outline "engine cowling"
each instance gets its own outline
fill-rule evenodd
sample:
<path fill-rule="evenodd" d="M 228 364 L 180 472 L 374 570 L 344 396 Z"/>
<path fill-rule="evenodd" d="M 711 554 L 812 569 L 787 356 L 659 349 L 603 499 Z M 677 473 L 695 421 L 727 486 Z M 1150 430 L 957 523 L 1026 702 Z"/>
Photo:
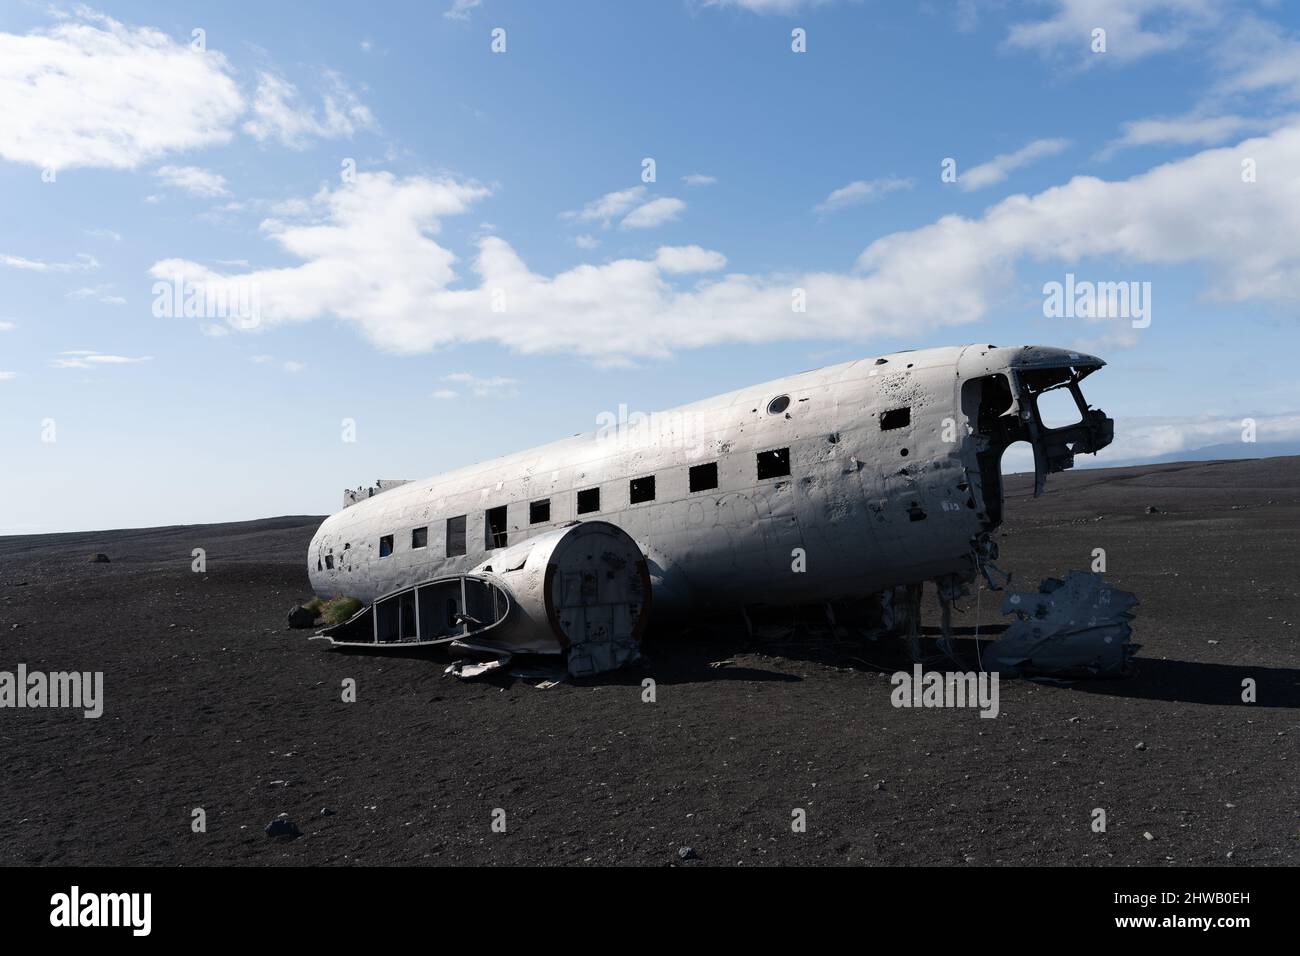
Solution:
<path fill-rule="evenodd" d="M 640 639 L 648 623 L 652 591 L 649 570 L 640 546 L 621 528 L 605 521 L 587 521 L 550 531 L 495 553 L 469 573 L 503 589 L 510 596 L 510 608 L 504 620 L 480 641 L 470 637 L 465 643 L 491 650 L 540 653 L 568 652 L 568 668 L 571 674 L 580 675 L 616 669 L 638 659 Z"/>

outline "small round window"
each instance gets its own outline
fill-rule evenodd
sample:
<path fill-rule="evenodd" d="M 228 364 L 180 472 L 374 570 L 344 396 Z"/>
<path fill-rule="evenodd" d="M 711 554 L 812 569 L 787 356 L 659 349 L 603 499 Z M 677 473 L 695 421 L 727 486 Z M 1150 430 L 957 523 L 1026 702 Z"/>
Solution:
<path fill-rule="evenodd" d="M 770 401 L 767 407 L 767 414 L 776 415 L 786 411 L 790 401 L 789 396 L 783 395 L 775 398 Z"/>

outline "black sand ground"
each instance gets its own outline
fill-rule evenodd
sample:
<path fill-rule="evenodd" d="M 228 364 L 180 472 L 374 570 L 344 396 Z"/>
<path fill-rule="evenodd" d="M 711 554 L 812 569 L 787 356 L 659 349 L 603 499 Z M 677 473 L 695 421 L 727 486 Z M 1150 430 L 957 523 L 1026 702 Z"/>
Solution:
<path fill-rule="evenodd" d="M 0 862 L 9 864 L 676 863 L 679 847 L 692 846 L 703 864 L 1296 864 L 1298 853 L 1300 546 L 1300 458 L 1081 471 L 1053 477 L 1047 497 L 1035 501 L 1013 480 L 1000 562 L 1022 588 L 1071 568 L 1088 569 L 1094 547 L 1106 549 L 1109 580 L 1138 594 L 1139 674 L 1132 679 L 1067 686 L 1004 681 L 998 719 L 980 719 L 976 711 L 894 709 L 887 677 L 852 658 L 877 659 L 885 649 L 836 644 L 812 620 L 795 628 L 805 641 L 747 648 L 731 636 L 703 644 L 655 639 L 645 668 L 598 681 L 539 690 L 525 682 L 457 683 L 436 659 L 343 655 L 284 627 L 287 608 L 308 595 L 304 550 L 319 518 L 299 517 L 211 526 L 0 538 L 0 670 L 103 670 L 107 710 L 98 721 L 68 710 L 0 710 Z M 267 839 L 262 828 L 284 811 L 304 835 L 284 845 Z M 985 629 L 1001 620 L 987 591 L 980 600 Z M 1258 703 L 1239 700 L 1245 677 L 1258 681 Z M 657 679 L 657 703 L 641 702 L 644 676 Z M 190 571 L 195 547 L 207 549 L 207 574 Z M 191 832 L 192 810 L 206 810 L 207 833 Z M 1090 829 L 1094 807 L 1108 814 L 1105 834 Z M 341 701 L 343 679 L 357 681 L 357 702 Z M 806 810 L 807 833 L 791 832 L 794 809 Z M 505 810 L 506 833 L 491 831 L 495 808 Z"/>

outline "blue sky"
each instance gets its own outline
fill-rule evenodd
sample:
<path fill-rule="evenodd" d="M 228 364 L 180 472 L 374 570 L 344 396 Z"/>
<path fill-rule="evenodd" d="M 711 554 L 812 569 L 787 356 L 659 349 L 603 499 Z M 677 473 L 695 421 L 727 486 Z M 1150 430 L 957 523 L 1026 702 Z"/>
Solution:
<path fill-rule="evenodd" d="M 1300 440 L 1300 404 L 1293 365 L 1300 267 L 1300 29 L 1284 4 L 1190 0 L 887 3 L 783 0 L 537 3 L 437 4 L 107 4 L 88 8 L 10 2 L 0 16 L 0 534 L 125 527 L 336 511 L 342 488 L 392 477 L 416 478 L 595 427 L 602 411 L 653 411 L 804 369 L 898 349 L 973 342 L 1084 347 L 1112 363 L 1089 382 L 1088 397 L 1117 418 L 1117 442 L 1098 462 L 1139 459 L 1239 441 L 1242 418 L 1254 418 L 1261 446 Z M 1071 274 L 1079 281 L 1132 283 L 1149 290 L 1149 327 L 1130 316 L 1046 317 L 1043 288 Z M 157 315 L 155 284 L 175 275 L 201 292 L 256 290 L 257 318 Z M 792 290 L 805 289 L 806 312 L 792 311 Z M 355 441 L 342 441 L 343 419 L 355 421 Z"/>

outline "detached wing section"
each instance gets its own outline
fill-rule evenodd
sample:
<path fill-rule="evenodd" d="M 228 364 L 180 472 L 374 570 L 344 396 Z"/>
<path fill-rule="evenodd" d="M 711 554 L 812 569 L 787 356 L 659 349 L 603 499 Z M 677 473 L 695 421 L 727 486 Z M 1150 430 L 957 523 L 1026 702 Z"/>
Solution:
<path fill-rule="evenodd" d="M 502 550 L 466 574 L 427 580 L 381 596 L 348 621 L 321 631 L 318 635 L 338 646 L 375 649 L 450 644 L 456 648 L 489 654 L 567 654 L 569 673 L 578 676 L 616 669 L 639 659 L 639 643 L 649 617 L 651 594 L 650 574 L 642 550 L 625 531 L 608 522 L 590 521 L 556 529 Z"/>

